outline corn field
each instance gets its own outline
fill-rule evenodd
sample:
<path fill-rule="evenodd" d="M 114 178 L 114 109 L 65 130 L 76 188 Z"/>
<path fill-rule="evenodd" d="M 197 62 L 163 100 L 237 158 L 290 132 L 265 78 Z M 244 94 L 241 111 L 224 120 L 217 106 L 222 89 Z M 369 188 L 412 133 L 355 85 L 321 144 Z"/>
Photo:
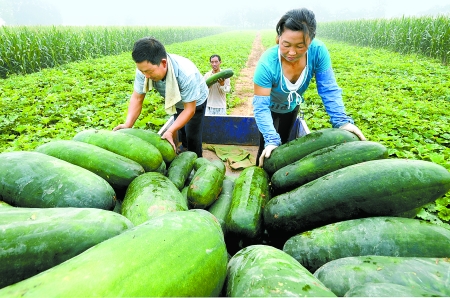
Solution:
<path fill-rule="evenodd" d="M 383 48 L 405 54 L 419 54 L 440 60 L 444 64 L 448 64 L 450 53 L 450 17 L 441 15 L 434 17 L 406 17 L 395 19 L 384 19 L 341 21 L 318 24 L 318 36 L 350 43 L 355 45 L 379 48 Z"/>
<path fill-rule="evenodd" d="M 45 68 L 50 68 L 71 62 L 110 55 L 115 55 L 127 51 L 131 51 L 134 42 L 141 37 L 150 36 L 156 37 L 164 44 L 187 41 L 227 31 L 225 27 L 104 27 L 75 27 L 53 26 L 20 26 L 16 27 L 0 26 L 0 78 L 5 78 L 12 74 L 26 74 L 35 72 Z"/>

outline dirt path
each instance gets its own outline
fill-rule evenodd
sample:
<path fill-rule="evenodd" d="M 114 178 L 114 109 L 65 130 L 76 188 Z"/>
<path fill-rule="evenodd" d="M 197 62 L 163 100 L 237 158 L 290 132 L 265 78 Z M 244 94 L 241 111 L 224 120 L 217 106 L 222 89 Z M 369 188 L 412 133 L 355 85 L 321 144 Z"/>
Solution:
<path fill-rule="evenodd" d="M 261 37 L 259 32 L 258 32 L 253 42 L 252 49 L 247 61 L 245 68 L 241 70 L 239 77 L 235 82 L 235 91 L 233 91 L 233 95 L 245 100 L 241 105 L 237 106 L 230 111 L 230 115 L 245 116 L 253 116 L 252 100 L 254 92 L 253 87 L 253 76 L 256 65 L 260 57 L 265 50 L 261 42 Z M 207 150 L 203 150 L 203 156 L 209 160 L 220 160 L 213 151 Z M 226 175 L 237 177 L 241 174 L 241 170 L 232 170 L 226 161 Z M 239 146 L 243 147 L 256 157 L 258 148 L 257 146 Z"/>
<path fill-rule="evenodd" d="M 253 43 L 252 50 L 247 61 L 246 67 L 241 70 L 239 78 L 235 81 L 235 88 L 234 95 L 240 98 L 245 100 L 241 105 L 237 106 L 231 110 L 230 115 L 249 116 L 253 116 L 252 100 L 253 98 L 253 76 L 256 65 L 260 57 L 265 50 L 262 44 L 261 39 L 260 33 L 258 32 Z"/>

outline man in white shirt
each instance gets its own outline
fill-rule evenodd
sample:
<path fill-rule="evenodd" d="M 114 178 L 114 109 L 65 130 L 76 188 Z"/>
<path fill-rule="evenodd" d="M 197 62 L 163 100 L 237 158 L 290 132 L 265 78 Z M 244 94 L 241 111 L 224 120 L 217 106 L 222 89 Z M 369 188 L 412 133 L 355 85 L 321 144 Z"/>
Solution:
<path fill-rule="evenodd" d="M 225 79 L 220 79 L 209 87 L 209 92 L 207 101 L 207 105 L 205 115 L 226 115 L 226 93 L 229 93 L 231 91 L 230 78 Z M 221 61 L 220 56 L 215 54 L 210 57 L 210 62 L 212 69 L 203 76 L 206 81 L 212 75 L 221 71 L 220 67 Z"/>

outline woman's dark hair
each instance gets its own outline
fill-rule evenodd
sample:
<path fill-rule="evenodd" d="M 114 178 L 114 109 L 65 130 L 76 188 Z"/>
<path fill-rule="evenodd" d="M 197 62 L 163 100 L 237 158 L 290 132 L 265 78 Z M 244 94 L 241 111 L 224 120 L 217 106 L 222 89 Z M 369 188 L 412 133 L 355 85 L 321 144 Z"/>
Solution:
<path fill-rule="evenodd" d="M 167 53 L 164 46 L 159 41 L 152 37 L 145 37 L 136 41 L 133 47 L 132 53 L 132 57 L 135 62 L 138 63 L 145 61 L 147 61 L 154 65 L 160 65 L 162 59 L 167 58 Z"/>
<path fill-rule="evenodd" d="M 293 31 L 303 31 L 305 35 L 309 35 L 312 41 L 315 37 L 316 29 L 316 22 L 314 13 L 312 11 L 305 8 L 299 9 L 293 9 L 285 13 L 279 21 L 276 26 L 276 31 L 279 37 L 283 33 L 285 29 L 289 29 Z"/>
<path fill-rule="evenodd" d="M 211 55 L 209 59 L 210 62 L 212 58 L 217 57 L 220 62 L 221 62 L 221 59 L 219 55 L 216 54 L 212 55 Z"/>

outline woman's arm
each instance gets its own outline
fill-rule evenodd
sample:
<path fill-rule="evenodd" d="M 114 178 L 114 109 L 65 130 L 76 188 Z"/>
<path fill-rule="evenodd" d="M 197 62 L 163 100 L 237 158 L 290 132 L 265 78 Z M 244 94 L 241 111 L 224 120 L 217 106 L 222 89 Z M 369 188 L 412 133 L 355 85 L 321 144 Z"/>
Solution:
<path fill-rule="evenodd" d="M 366 140 L 364 135 L 359 128 L 354 125 L 354 121 L 351 117 L 346 114 L 342 97 L 342 90 L 338 86 L 331 67 L 327 71 L 320 73 L 316 73 L 316 80 L 318 92 L 321 98 L 327 112 L 330 117 L 330 121 L 333 127 L 337 128 L 341 128 L 349 131 L 355 134 L 362 140 Z"/>
<path fill-rule="evenodd" d="M 270 88 L 264 88 L 254 83 L 254 89 L 253 108 L 255 120 L 259 130 L 263 136 L 265 142 L 265 146 L 271 145 L 278 146 L 281 144 L 281 140 L 279 134 L 277 133 L 273 124 L 273 121 L 270 109 Z"/>

